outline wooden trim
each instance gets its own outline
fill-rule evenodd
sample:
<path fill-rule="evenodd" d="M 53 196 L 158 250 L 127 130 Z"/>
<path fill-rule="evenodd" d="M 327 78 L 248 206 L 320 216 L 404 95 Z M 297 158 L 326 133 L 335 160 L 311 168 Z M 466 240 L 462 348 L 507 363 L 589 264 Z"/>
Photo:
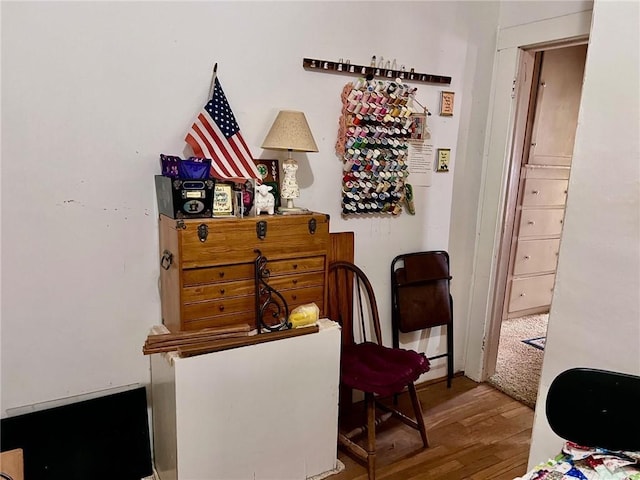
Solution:
<path fill-rule="evenodd" d="M 230 339 L 216 340 L 202 346 L 178 348 L 178 353 L 180 357 L 189 357 L 197 355 L 232 349 L 247 346 L 299 336 L 315 333 L 319 332 L 319 328 L 316 324 L 307 327 L 264 333 L 248 337 Z"/>
<path fill-rule="evenodd" d="M 561 42 L 578 41 L 588 37 L 591 28 L 592 10 L 587 10 L 577 13 L 533 22 L 523 25 L 518 25 L 501 29 L 498 34 L 497 47 L 498 51 L 510 48 L 524 47 L 540 49 L 548 49 L 550 45 L 555 45 Z M 561 39 L 560 42 L 551 43 L 550 39 Z"/>
<path fill-rule="evenodd" d="M 503 227 L 499 245 L 494 295 L 488 332 L 485 336 L 486 341 L 484 363 L 484 369 L 488 377 L 494 373 L 498 352 L 498 342 L 505 301 L 508 297 L 508 272 L 511 259 L 514 254 L 513 241 L 514 231 L 519 220 L 516 211 L 517 199 L 520 183 L 521 167 L 528 152 L 526 146 L 530 135 L 529 120 L 532 115 L 531 110 L 535 101 L 532 93 L 539 68 L 539 58 L 529 52 L 521 51 L 518 63 L 518 78 L 514 92 L 516 108 L 515 118 L 506 197 L 503 214 Z"/>
<path fill-rule="evenodd" d="M 446 375 L 438 378 L 431 379 L 415 384 L 417 392 L 423 390 L 432 385 L 443 382 L 447 381 L 448 377 Z M 464 376 L 464 371 L 461 371 L 454 373 L 453 378 Z"/>

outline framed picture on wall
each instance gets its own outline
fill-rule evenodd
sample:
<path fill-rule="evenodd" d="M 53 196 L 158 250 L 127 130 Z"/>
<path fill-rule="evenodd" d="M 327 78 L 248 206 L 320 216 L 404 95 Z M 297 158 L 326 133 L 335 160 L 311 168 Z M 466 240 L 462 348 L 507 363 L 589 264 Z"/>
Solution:
<path fill-rule="evenodd" d="M 413 121 L 411 134 L 409 140 L 410 141 L 421 142 L 427 138 L 427 113 L 416 113 L 409 116 Z"/>
<path fill-rule="evenodd" d="M 440 116 L 453 116 L 454 110 L 454 92 L 448 91 L 441 91 L 441 95 Z"/>
<path fill-rule="evenodd" d="M 441 149 L 437 149 L 437 153 L 436 172 L 449 172 L 450 157 L 451 151 L 449 148 L 443 148 Z"/>

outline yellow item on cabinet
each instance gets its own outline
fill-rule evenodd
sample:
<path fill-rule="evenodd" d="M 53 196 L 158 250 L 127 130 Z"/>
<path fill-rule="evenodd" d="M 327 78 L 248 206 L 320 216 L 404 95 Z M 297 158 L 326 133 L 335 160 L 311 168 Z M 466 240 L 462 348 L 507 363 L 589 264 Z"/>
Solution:
<path fill-rule="evenodd" d="M 308 304 L 302 305 L 293 309 L 289 316 L 289 321 L 293 328 L 303 327 L 314 324 L 318 321 L 320 309 L 315 303 L 310 303 Z"/>

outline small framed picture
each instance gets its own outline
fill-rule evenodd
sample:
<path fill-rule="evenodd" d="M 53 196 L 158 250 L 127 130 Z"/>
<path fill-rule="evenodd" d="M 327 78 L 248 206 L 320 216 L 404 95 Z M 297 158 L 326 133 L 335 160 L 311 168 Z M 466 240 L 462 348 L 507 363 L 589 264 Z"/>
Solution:
<path fill-rule="evenodd" d="M 409 116 L 413 121 L 411 134 L 408 141 L 412 141 L 421 142 L 427 138 L 427 117 L 426 113 L 416 113 Z"/>
<path fill-rule="evenodd" d="M 454 92 L 448 91 L 441 91 L 441 95 L 440 116 L 453 116 L 454 110 Z"/>
<path fill-rule="evenodd" d="M 265 182 L 279 182 L 279 164 L 277 159 L 254 159 L 255 164 L 262 181 Z"/>
<path fill-rule="evenodd" d="M 450 149 L 437 149 L 436 172 L 449 172 L 450 156 Z"/>
<path fill-rule="evenodd" d="M 232 184 L 228 183 L 216 183 L 214 187 L 213 210 L 213 216 L 228 216 L 233 215 L 234 197 Z"/>

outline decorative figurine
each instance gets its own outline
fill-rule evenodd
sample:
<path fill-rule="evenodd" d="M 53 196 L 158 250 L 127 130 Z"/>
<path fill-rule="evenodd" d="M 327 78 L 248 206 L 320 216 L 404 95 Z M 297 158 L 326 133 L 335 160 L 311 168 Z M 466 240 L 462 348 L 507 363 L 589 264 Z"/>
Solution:
<path fill-rule="evenodd" d="M 275 205 L 275 201 L 274 196 L 270 192 L 273 188 L 272 186 L 264 184 L 256 187 L 256 200 L 255 198 L 256 214 L 258 215 L 262 213 L 263 211 L 270 215 L 274 214 Z"/>

